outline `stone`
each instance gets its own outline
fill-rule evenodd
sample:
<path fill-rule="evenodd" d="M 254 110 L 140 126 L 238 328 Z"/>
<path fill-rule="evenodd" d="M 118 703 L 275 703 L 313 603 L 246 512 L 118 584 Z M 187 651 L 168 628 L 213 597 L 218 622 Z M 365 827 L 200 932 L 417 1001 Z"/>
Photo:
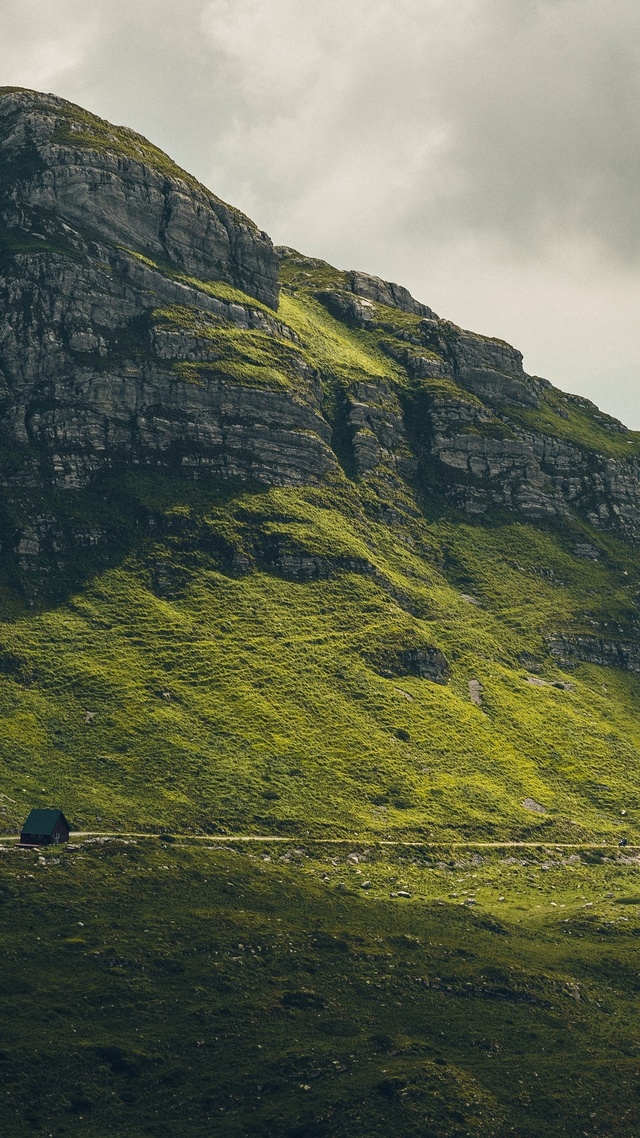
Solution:
<path fill-rule="evenodd" d="M 428 679 L 441 684 L 446 683 L 449 669 L 448 661 L 442 652 L 433 646 L 428 648 L 418 648 L 405 650 L 404 656 L 407 672 Z"/>
<path fill-rule="evenodd" d="M 483 701 L 482 693 L 483 689 L 481 683 L 476 679 L 471 679 L 469 682 L 469 693 L 471 701 L 476 707 L 482 707 Z"/>
<path fill-rule="evenodd" d="M 295 344 L 296 335 L 258 303 L 278 304 L 278 261 L 269 239 L 250 222 L 176 168 L 170 174 L 112 151 L 63 144 L 78 109 L 64 101 L 30 92 L 0 92 L 0 162 L 5 172 L 0 189 L 0 230 L 19 232 L 26 248 L 0 260 L 0 392 L 5 428 L 25 456 L 17 480 L 73 491 L 89 484 L 101 470 L 122 463 L 172 466 L 195 478 L 207 473 L 282 486 L 318 483 L 339 468 L 330 444 L 331 428 L 323 413 L 320 380 L 295 348 L 289 357 L 296 383 L 271 390 L 231 382 L 206 371 L 206 382 L 192 382 L 175 368 L 179 362 L 211 367 L 210 343 L 205 336 L 153 326 L 150 314 L 161 305 L 190 309 L 207 319 Z M 32 571 L 41 558 L 69 546 L 54 518 L 37 517 L 27 524 L 15 543 L 21 569 Z M 220 300 L 205 291 L 210 278 L 230 282 L 256 297 L 255 306 Z M 106 536 L 98 528 L 74 535 L 74 545 L 104 544 Z M 130 139 L 143 150 L 148 144 L 130 131 Z M 136 328 L 135 352 L 124 350 Z M 96 132 L 109 126 L 96 119 Z"/>
<path fill-rule="evenodd" d="M 407 289 L 399 285 L 368 274 L 352 270 L 347 276 L 349 289 L 356 295 L 389 307 L 395 307 L 403 311 L 433 319 L 437 319 L 436 315 L 431 308 L 415 300 Z"/>
<path fill-rule="evenodd" d="M 523 800 L 522 805 L 526 810 L 538 813 L 547 813 L 547 809 L 541 804 L 531 797 L 528 797 Z"/>
<path fill-rule="evenodd" d="M 574 548 L 575 555 L 581 558 L 597 561 L 600 559 L 600 553 L 598 549 L 590 543 L 585 542 L 581 543 L 577 543 Z"/>
<path fill-rule="evenodd" d="M 525 680 L 533 686 L 540 687 L 554 687 L 554 688 L 566 691 L 575 691 L 575 685 L 565 681 L 548 681 L 536 675 L 528 675 Z"/>
<path fill-rule="evenodd" d="M 640 673 L 640 643 L 630 640 L 624 641 L 602 636 L 566 633 L 548 637 L 547 641 L 550 653 L 558 659 L 561 667 L 575 667 L 575 661 L 578 661 L 605 666 L 615 666 L 634 673 Z"/>

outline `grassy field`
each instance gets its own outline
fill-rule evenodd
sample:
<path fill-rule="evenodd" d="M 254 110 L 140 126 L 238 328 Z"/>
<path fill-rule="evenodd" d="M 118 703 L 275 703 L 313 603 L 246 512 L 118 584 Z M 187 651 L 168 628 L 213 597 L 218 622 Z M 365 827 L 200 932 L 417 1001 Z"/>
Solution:
<path fill-rule="evenodd" d="M 630 1135 L 640 1127 L 640 1039 L 638 1031 L 639 860 L 635 854 L 546 848 L 484 852 L 461 849 L 384 848 L 360 843 L 235 845 L 151 839 L 84 840 L 67 850 L 24 851 L 8 846 L 0 850 L 0 1130 L 17 1138 L 37 1134 L 83 1138 L 203 1136 L 286 1138 L 368 1138 L 392 1134 L 438 1138 Z"/>

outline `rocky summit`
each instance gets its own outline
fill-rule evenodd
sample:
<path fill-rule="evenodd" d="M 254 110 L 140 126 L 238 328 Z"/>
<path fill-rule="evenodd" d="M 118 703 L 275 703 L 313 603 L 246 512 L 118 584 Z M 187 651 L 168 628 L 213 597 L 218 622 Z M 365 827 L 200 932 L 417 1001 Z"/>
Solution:
<path fill-rule="evenodd" d="M 211 1138 L 625 1138 L 640 1131 L 637 1062 L 640 799 L 640 437 L 590 403 L 524 371 L 521 353 L 502 341 L 460 329 L 396 284 L 281 247 L 145 139 L 51 95 L 3 87 L 0 109 L 0 1132 L 14 1136 Z M 70 845 L 33 848 L 15 841 L 31 811 L 70 822 Z"/>

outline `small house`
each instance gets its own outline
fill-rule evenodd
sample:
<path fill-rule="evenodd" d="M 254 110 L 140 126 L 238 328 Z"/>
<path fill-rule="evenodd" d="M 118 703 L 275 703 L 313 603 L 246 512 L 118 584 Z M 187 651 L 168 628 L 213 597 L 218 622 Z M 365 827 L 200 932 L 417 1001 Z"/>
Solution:
<path fill-rule="evenodd" d="M 20 844 L 33 845 L 61 844 L 69 841 L 70 827 L 62 811 L 52 808 L 32 809 L 21 830 L 20 839 Z"/>

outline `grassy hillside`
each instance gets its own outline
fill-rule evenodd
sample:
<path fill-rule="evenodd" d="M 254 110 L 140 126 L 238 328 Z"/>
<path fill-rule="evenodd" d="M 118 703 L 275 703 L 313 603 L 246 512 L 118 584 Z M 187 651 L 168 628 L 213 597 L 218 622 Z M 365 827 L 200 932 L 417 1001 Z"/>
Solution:
<path fill-rule="evenodd" d="M 14 833 L 28 805 L 59 802 L 76 828 L 291 834 L 514 838 L 538 834 L 564 840 L 634 837 L 640 832 L 640 733 L 636 712 L 639 676 L 586 664 L 564 672 L 548 653 L 547 638 L 566 629 L 583 632 L 606 628 L 634 637 L 640 568 L 633 548 L 578 521 L 532 525 L 501 515 L 475 522 L 445 506 L 435 486 L 427 493 L 380 471 L 355 481 L 347 469 L 328 486 L 302 490 L 196 483 L 162 472 L 114 472 L 83 492 L 5 504 L 3 526 L 6 537 L 37 510 L 55 517 L 62 534 L 81 528 L 89 537 L 71 565 L 46 554 L 30 573 L 6 555 L 2 567 L 4 621 L 0 627 L 0 827 Z M 331 317 L 314 297 L 300 288 L 283 297 L 280 314 L 301 339 L 298 350 L 320 372 L 339 435 L 341 392 L 355 379 L 384 377 L 392 390 L 407 389 L 408 375 L 382 352 L 373 333 L 349 329 Z M 292 346 L 260 331 L 230 333 L 188 310 L 221 345 L 221 368 L 245 384 L 294 383 L 285 366 Z M 447 659 L 437 684 L 419 674 L 417 659 L 436 650 Z M 94 547 L 89 536 L 97 523 L 111 536 L 107 546 Z M 482 685 L 482 707 L 473 703 L 469 681 Z M 182 310 L 160 311 L 157 321 L 178 320 Z M 525 809 L 526 798 L 545 810 Z"/>
<path fill-rule="evenodd" d="M 0 1128 L 15 1138 L 43 1135 L 96 1138 L 111 1134 L 133 1138 L 223 1135 L 227 1138 L 382 1138 L 390 1133 L 409 1138 L 549 1138 L 560 1134 L 626 1138 L 640 1127 L 638 1080 L 637 858 L 600 859 L 548 849 L 481 856 L 462 850 L 400 850 L 394 855 L 355 843 L 316 848 L 293 843 L 224 848 L 210 840 L 190 844 L 144 840 L 84 843 L 67 851 L 28 852 L 0 848 L 0 1072 Z"/>
<path fill-rule="evenodd" d="M 0 631 L 3 829 L 13 831 L 33 801 L 61 802 L 76 828 L 159 828 L 286 833 L 517 837 L 539 832 L 562 839 L 637 834 L 639 799 L 637 676 L 583 664 L 570 673 L 559 670 L 545 650 L 544 634 L 602 608 L 623 618 L 637 584 L 632 560 L 610 545 L 605 564 L 577 558 L 565 537 L 512 522 L 490 527 L 419 519 L 399 534 L 370 519 L 352 490 L 241 492 L 225 500 L 185 482 L 126 476 L 126 498 L 136 503 L 130 529 L 145 506 L 157 517 L 157 536 L 135 547 L 135 535 L 122 530 L 118 564 L 103 568 L 45 611 L 17 613 Z M 446 684 L 413 675 L 406 651 L 440 649 L 450 665 Z M 472 704 L 468 685 L 473 678 L 483 685 L 483 707 Z M 318 578 L 290 580 L 305 557 Z M 525 797 L 537 800 L 548 813 L 532 813 L 521 806 Z"/>

